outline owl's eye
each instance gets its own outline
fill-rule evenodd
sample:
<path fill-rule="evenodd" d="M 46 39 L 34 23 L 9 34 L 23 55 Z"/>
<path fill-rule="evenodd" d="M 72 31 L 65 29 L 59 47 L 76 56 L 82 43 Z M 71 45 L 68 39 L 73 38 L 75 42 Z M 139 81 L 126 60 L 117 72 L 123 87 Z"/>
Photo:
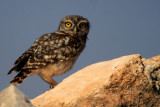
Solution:
<path fill-rule="evenodd" d="M 66 22 L 65 25 L 65 27 L 69 28 L 73 25 L 69 22 Z"/>
<path fill-rule="evenodd" d="M 86 23 L 80 23 L 79 27 L 83 29 L 86 28 Z"/>

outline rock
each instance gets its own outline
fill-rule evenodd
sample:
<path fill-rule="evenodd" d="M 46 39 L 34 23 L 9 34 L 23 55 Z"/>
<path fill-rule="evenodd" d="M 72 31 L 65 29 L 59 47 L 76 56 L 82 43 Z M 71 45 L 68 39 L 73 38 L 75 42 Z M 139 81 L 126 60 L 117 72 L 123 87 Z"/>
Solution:
<path fill-rule="evenodd" d="M 10 86 L 9 87 L 5 89 L 0 92 L 0 107 L 34 107 L 31 103 L 27 96 L 24 95 L 20 90 L 15 87 L 15 86 L 12 85 Z"/>
<path fill-rule="evenodd" d="M 156 107 L 160 106 L 160 94 L 159 96 L 160 90 L 160 55 L 149 59 L 142 58 L 139 54 L 133 55 L 125 56 L 115 59 L 108 61 L 97 63 L 89 66 L 77 72 L 65 79 L 53 89 L 48 91 L 34 99 L 31 100 L 32 103 L 38 107 L 127 107 L 134 106 L 139 107 L 137 106 L 146 107 Z"/>

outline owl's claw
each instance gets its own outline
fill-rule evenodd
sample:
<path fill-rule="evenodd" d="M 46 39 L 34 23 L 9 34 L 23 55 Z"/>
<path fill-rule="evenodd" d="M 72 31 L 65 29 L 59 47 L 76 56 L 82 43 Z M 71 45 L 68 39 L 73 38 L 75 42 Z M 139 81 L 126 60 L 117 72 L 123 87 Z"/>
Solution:
<path fill-rule="evenodd" d="M 49 85 L 50 89 L 53 89 L 55 86 L 50 85 L 50 87 Z"/>
<path fill-rule="evenodd" d="M 55 88 L 57 84 L 55 85 L 51 85 L 49 86 L 51 90 L 52 89 Z"/>

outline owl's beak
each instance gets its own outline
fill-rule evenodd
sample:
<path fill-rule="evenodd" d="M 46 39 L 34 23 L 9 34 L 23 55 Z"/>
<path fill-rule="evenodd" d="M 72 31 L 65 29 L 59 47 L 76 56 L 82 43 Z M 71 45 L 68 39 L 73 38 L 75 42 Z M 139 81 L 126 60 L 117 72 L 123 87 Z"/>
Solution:
<path fill-rule="evenodd" d="M 75 26 L 73 30 L 74 34 L 77 34 L 77 27 Z"/>

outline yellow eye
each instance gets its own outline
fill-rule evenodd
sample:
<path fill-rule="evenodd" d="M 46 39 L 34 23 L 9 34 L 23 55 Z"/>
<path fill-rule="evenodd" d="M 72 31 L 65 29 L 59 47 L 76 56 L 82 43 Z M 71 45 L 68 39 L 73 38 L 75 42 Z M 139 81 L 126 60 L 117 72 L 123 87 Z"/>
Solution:
<path fill-rule="evenodd" d="M 86 23 L 80 23 L 80 28 L 84 29 L 85 27 L 86 29 Z"/>
<path fill-rule="evenodd" d="M 73 25 L 69 22 L 66 22 L 65 25 L 68 29 L 69 28 Z"/>

